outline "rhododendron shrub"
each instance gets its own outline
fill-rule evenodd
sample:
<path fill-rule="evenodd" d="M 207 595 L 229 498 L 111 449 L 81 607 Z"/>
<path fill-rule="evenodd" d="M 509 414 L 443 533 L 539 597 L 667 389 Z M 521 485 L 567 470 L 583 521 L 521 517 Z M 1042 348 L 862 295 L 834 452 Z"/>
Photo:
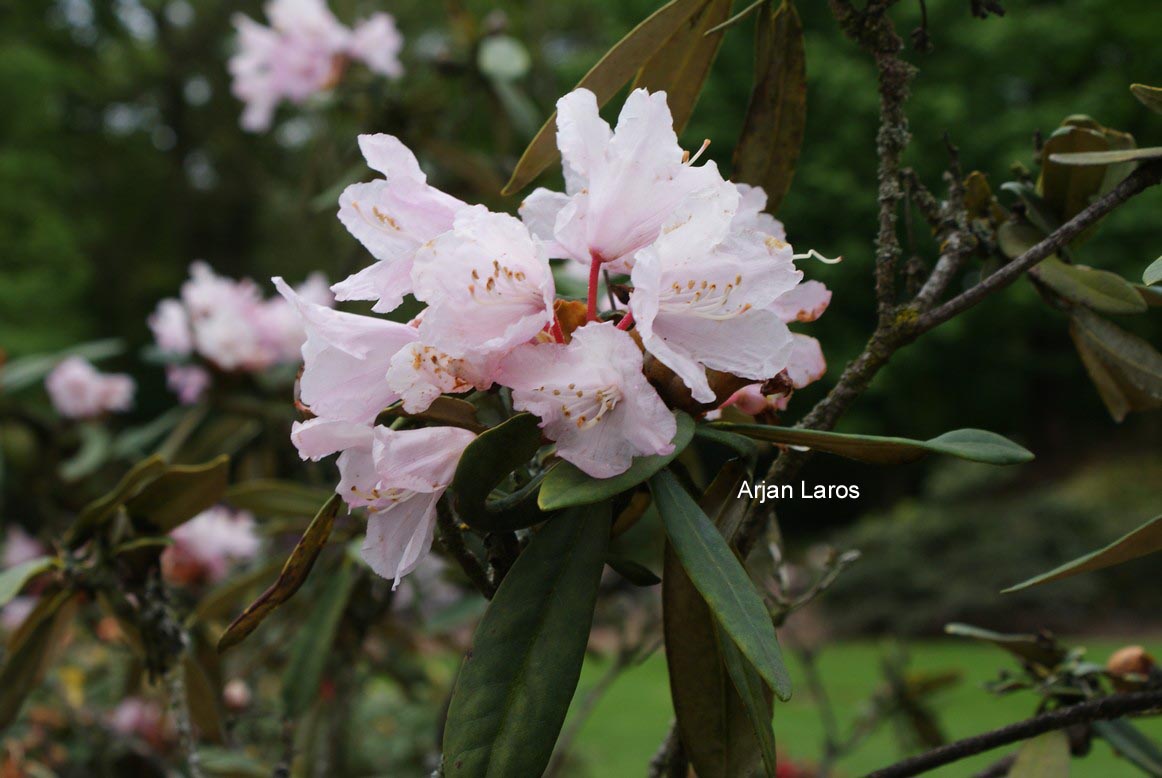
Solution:
<path fill-rule="evenodd" d="M 827 305 L 818 282 L 800 292 L 803 274 L 777 220 L 758 212 L 766 201 L 761 189 L 731 184 L 712 163 L 701 164 L 679 147 L 664 94 L 634 90 L 613 129 L 600 118 L 593 93 L 577 89 L 558 103 L 558 135 L 570 193 L 534 192 L 521 207 L 521 219 L 462 202 L 429 185 L 415 156 L 394 136 L 362 136 L 358 141 L 368 164 L 384 178 L 347 187 L 340 198 L 339 219 L 372 254 L 374 263 L 333 287 L 338 298 L 372 300 L 373 311 L 392 312 L 408 294 L 426 305 L 408 324 L 327 309 L 275 278 L 278 289 L 299 314 L 306 335 L 299 398 L 312 417 L 297 424 L 291 438 L 307 460 L 339 452 L 340 496 L 352 507 L 368 508 L 370 519 L 364 557 L 374 570 L 395 581 L 415 567 L 432 542 L 439 500 L 474 432 L 456 428 L 393 429 L 376 421 L 397 402 L 401 413 L 422 416 L 440 397 L 487 393 L 505 396 L 514 410 L 535 415 L 548 448 L 540 464 L 562 459 L 596 480 L 620 476 L 639 458 L 675 454 L 676 410 L 710 411 L 729 401 L 733 392 L 710 387 L 713 377 L 727 375 L 739 385 L 785 377 L 788 385 L 803 385 L 822 373 L 821 353 L 801 348 L 785 324 L 786 316 L 807 321 Z M 563 323 L 550 258 L 579 262 L 591 272 L 583 322 Z M 633 290 L 624 309 L 599 306 L 598 277 L 607 269 L 626 277 Z M 652 384 L 645 371 L 646 359 L 657 363 Z M 685 386 L 677 394 L 669 375 Z"/>
<path fill-rule="evenodd" d="M 233 16 L 237 34 L 237 51 L 229 63 L 234 95 L 246 105 L 240 122 L 247 131 L 260 132 L 269 129 L 278 105 L 284 101 L 299 105 L 337 85 L 350 62 L 357 61 L 378 75 L 398 80 L 404 72 L 399 57 L 403 44 L 403 38 L 390 14 L 379 12 L 357 21 L 352 28 L 343 25 L 323 0 L 272 0 L 264 6 L 269 27 L 241 14 Z"/>
<path fill-rule="evenodd" d="M 280 297 L 265 299 L 258 285 L 250 279 L 235 280 L 216 274 L 208 264 L 199 261 L 191 265 L 189 279 L 182 285 L 179 297 L 162 299 L 149 319 L 157 354 L 166 362 L 167 383 L 184 405 L 196 402 L 212 384 L 214 374 L 259 373 L 278 366 L 297 363 L 306 333 L 291 305 Z M 297 289 L 300 296 L 318 306 L 333 305 L 333 297 L 322 274 L 314 274 Z"/>

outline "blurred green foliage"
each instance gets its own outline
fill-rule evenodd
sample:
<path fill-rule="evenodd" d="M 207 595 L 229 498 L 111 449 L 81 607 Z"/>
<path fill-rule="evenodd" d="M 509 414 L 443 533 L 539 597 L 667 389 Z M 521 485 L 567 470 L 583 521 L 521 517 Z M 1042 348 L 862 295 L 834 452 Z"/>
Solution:
<path fill-rule="evenodd" d="M 6 4 L 0 29 L 0 116 L 0 346 L 13 356 L 100 336 L 120 335 L 135 345 L 149 340 L 143 320 L 159 298 L 174 293 L 190 261 L 202 257 L 222 273 L 296 279 L 319 267 L 336 280 L 368 260 L 331 214 L 343 183 L 369 177 L 354 147 L 358 132 L 392 131 L 417 147 L 437 184 L 497 207 L 516 207 L 495 194 L 536 126 L 471 66 L 474 40 L 503 31 L 528 45 L 533 68 L 517 85 L 538 121 L 610 45 L 657 6 L 653 0 L 592 3 L 451 2 L 382 4 L 371 0 L 337 0 L 335 10 L 344 20 L 380 7 L 395 13 L 408 40 L 405 58 L 408 74 L 398 85 L 355 77 L 336 94 L 305 110 L 284 110 L 270 135 L 249 136 L 238 127 L 239 104 L 228 91 L 233 12 L 260 16 L 259 2 L 161 0 Z M 1031 165 L 1034 132 L 1049 133 L 1066 114 L 1084 112 L 1147 143 L 1162 140 L 1162 124 L 1128 94 L 1130 81 L 1162 82 L 1152 45 L 1162 9 L 1148 0 L 1121 3 L 1116 14 L 1102 1 L 1012 3 L 1006 18 L 972 19 L 966 2 L 929 4 L 930 53 L 907 54 L 921 68 L 910 107 L 914 140 L 906 159 L 938 194 L 947 160 L 944 133 L 959 147 L 963 170 L 980 169 L 997 187 L 1017 159 Z M 1105 433 L 1111 427 L 1070 346 L 1064 322 L 1023 282 L 897 355 L 847 421 L 848 429 L 925 437 L 955 426 L 984 426 L 1041 445 Z M 780 213 L 796 246 L 846 256 L 843 265 L 807 267 L 836 291 L 832 310 L 815 326 L 831 362 L 829 377 L 794 402 L 793 412 L 822 393 L 861 344 L 874 319 L 870 283 L 875 214 L 876 75 L 865 55 L 841 36 L 823 4 L 802 4 L 808 39 L 808 135 L 794 186 Z M 709 137 L 711 156 L 727 169 L 750 89 L 753 19 L 731 30 L 684 139 L 689 148 Z M 1135 277 L 1159 251 L 1155 196 L 1146 195 L 1112 216 L 1080 257 L 1087 263 Z M 906 230 L 905 251 L 931 261 L 936 250 L 919 216 Z M 141 394 L 144 409 L 155 411 L 169 400 L 156 375 Z M 919 4 L 906 1 L 895 16 L 904 35 L 919 24 Z"/>
<path fill-rule="evenodd" d="M 996 630 L 1121 631 L 1157 608 L 1156 561 L 1141 559 L 1112 569 L 1001 595 L 1000 590 L 1115 540 L 1159 512 L 1156 485 L 1162 477 L 1162 457 L 1129 458 L 1124 455 L 1090 462 L 1057 481 L 1030 485 L 1030 474 L 965 463 L 945 463 L 933 471 L 921 496 L 901 502 L 888 511 L 870 515 L 830 540 L 839 548 L 860 548 L 863 558 L 843 574 L 821 602 L 832 626 L 840 635 L 893 634 L 936 634 L 949 621 L 985 624 Z"/>

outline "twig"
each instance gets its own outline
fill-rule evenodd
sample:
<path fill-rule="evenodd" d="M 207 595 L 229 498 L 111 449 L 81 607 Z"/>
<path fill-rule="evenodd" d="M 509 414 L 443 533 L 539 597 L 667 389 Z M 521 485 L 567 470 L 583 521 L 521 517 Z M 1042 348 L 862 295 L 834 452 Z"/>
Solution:
<path fill-rule="evenodd" d="M 186 764 L 190 778 L 203 778 L 196 740 L 190 716 L 188 697 L 184 676 L 184 665 L 178 661 L 171 666 L 165 676 L 171 712 L 177 732 L 181 749 L 185 756 Z"/>
<path fill-rule="evenodd" d="M 968 290 L 917 318 L 910 327 L 912 331 L 910 340 L 963 312 L 994 292 L 1007 286 L 1040 262 L 1064 247 L 1094 223 L 1134 196 L 1162 182 L 1162 163 L 1150 162 L 1140 166 L 1108 193 L 1087 207 L 1040 242 Z"/>
<path fill-rule="evenodd" d="M 668 734 L 649 764 L 648 778 L 685 778 L 688 768 L 687 760 L 681 745 L 676 723 L 675 721 L 670 727 Z"/>
<path fill-rule="evenodd" d="M 1063 729 L 1075 724 L 1120 718 L 1128 714 L 1162 710 L 1162 691 L 1117 694 L 1045 713 L 1026 720 L 939 747 L 868 774 L 865 778 L 905 778 L 923 773 L 947 764 L 1006 745 L 1025 740 L 1047 732 Z"/>
<path fill-rule="evenodd" d="M 468 578 L 486 598 L 491 599 L 496 589 L 480 561 L 465 544 L 461 531 L 446 505 L 441 500 L 437 505 L 437 521 L 439 542 L 443 549 L 455 559 Z"/>

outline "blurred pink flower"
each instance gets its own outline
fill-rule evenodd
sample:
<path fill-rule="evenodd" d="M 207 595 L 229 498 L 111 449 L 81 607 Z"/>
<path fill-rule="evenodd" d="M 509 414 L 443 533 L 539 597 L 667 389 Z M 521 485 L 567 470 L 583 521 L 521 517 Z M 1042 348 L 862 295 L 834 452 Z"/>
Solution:
<path fill-rule="evenodd" d="M 146 742 L 155 748 L 165 748 L 173 738 L 174 733 L 167 719 L 163 708 L 159 702 L 137 696 L 124 698 L 108 715 L 108 726 L 114 732 L 126 738 L 137 738 Z"/>
<path fill-rule="evenodd" d="M 329 89 L 339 80 L 349 58 L 364 61 L 372 72 L 395 78 L 404 72 L 398 58 L 404 41 L 390 15 L 378 13 L 356 24 L 354 30 L 344 26 L 333 14 L 323 0 L 271 0 L 264 9 L 271 26 L 265 26 L 241 14 L 235 14 L 234 23 L 238 33 L 237 51 L 227 64 L 233 78 L 232 91 L 245 105 L 241 123 L 245 129 L 255 132 L 269 130 L 277 105 L 284 100 L 300 105 L 314 95 Z"/>
<path fill-rule="evenodd" d="M 168 365 L 166 369 L 167 387 L 177 395 L 180 403 L 187 405 L 197 402 L 212 383 L 212 378 L 210 374 L 205 368 L 194 365 Z"/>
<path fill-rule="evenodd" d="M 161 562 L 164 575 L 173 583 L 186 584 L 207 582 L 212 583 L 222 580 L 236 563 L 255 557 L 260 544 L 253 516 L 245 511 L 232 511 L 224 507 L 217 506 L 204 511 L 170 532 L 173 543 L 162 552 Z"/>
<path fill-rule="evenodd" d="M 557 442 L 557 454 L 595 478 L 608 478 L 626 471 L 635 456 L 665 454 L 673 450 L 672 441 L 676 431 L 675 419 L 642 373 L 643 356 L 631 337 L 610 323 L 590 323 L 574 331 L 569 345 L 549 343 L 519 346 L 501 363 L 497 381 L 513 390 L 513 407 L 531 412 L 541 418 L 541 426 L 547 436 Z"/>
<path fill-rule="evenodd" d="M 73 356 L 61 361 L 46 378 L 45 387 L 55 409 L 62 416 L 75 419 L 90 419 L 111 411 L 125 411 L 131 409 L 136 387 L 132 378 L 125 374 L 108 374 L 99 372 L 91 363 L 81 357 Z"/>

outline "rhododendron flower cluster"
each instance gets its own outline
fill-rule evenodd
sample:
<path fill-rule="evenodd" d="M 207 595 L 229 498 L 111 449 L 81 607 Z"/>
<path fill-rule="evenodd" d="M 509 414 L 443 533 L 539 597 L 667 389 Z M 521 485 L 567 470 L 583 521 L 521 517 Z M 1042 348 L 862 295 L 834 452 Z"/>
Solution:
<path fill-rule="evenodd" d="M 205 262 L 194 262 L 190 269 L 190 279 L 182 285 L 179 297 L 163 299 L 148 320 L 157 348 L 167 362 L 167 377 L 170 386 L 184 403 L 195 402 L 212 382 L 209 367 L 222 372 L 258 372 L 280 364 L 297 364 L 306 335 L 302 322 L 290 304 L 280 296 L 265 300 L 257 285 L 249 279 L 235 280 L 217 275 Z M 297 289 L 301 297 L 321 306 L 333 305 L 333 297 L 322 274 L 314 274 Z M 187 361 L 199 356 L 205 362 Z"/>
<path fill-rule="evenodd" d="M 74 356 L 62 360 L 46 377 L 45 388 L 55 409 L 60 415 L 72 419 L 91 419 L 109 412 L 127 411 L 132 407 L 136 386 L 132 378 L 125 374 L 109 374 L 100 372 L 84 358 Z"/>
<path fill-rule="evenodd" d="M 406 414 L 423 414 L 440 395 L 504 389 L 513 409 L 534 414 L 554 454 L 596 479 L 625 473 L 635 457 L 672 453 L 677 407 L 701 413 L 717 408 L 749 380 L 760 398 L 764 383 L 798 387 L 820 376 L 824 366 L 817 342 L 789 331 L 788 322 L 812 320 L 826 307 L 831 294 L 818 282 L 804 283 L 779 221 L 764 213 L 765 192 L 725 180 L 713 162 L 699 163 L 678 145 L 665 93 L 632 92 L 613 129 L 599 115 L 595 95 L 580 88 L 558 102 L 558 134 L 567 191 L 535 190 L 520 207 L 520 219 L 463 202 L 430 185 L 416 158 L 396 137 L 362 135 L 358 142 L 369 166 L 383 177 L 346 188 L 339 201 L 339 218 L 376 261 L 332 288 L 340 300 L 371 300 L 374 312 L 391 313 L 410 294 L 427 306 L 409 323 L 331 310 L 275 279 L 278 290 L 295 306 L 306 330 L 299 398 L 314 417 L 296 424 L 291 437 L 303 458 L 318 459 L 339 452 L 340 494 L 351 507 L 367 508 L 370 518 L 363 556 L 378 573 L 394 580 L 410 571 L 432 543 L 437 504 L 474 433 L 453 427 L 391 428 L 375 425 L 380 412 L 398 402 Z M 590 280 L 584 303 L 559 300 L 549 260 L 574 262 Z M 630 291 L 625 305 L 602 310 L 597 284 L 607 272 L 620 276 Z M 685 388 L 685 397 L 673 396 L 674 383 Z M 727 390 L 718 377 L 733 376 Z"/>
<path fill-rule="evenodd" d="M 244 128 L 251 131 L 263 131 L 269 128 L 277 105 L 284 100 L 299 104 L 337 84 L 349 60 L 359 60 L 374 73 L 393 78 L 402 76 L 403 68 L 399 60 L 403 39 L 391 14 L 376 13 L 349 28 L 341 23 L 322 0 L 273 0 L 264 7 L 270 27 L 239 14 L 235 15 L 234 23 L 238 33 L 238 50 L 229 63 L 234 95 L 246 104 L 241 121 Z"/>
<path fill-rule="evenodd" d="M 254 517 L 246 511 L 235 512 L 221 506 L 216 506 L 201 513 L 174 529 L 169 535 L 174 542 L 163 551 L 161 558 L 162 571 L 168 581 L 180 584 L 213 583 L 223 580 L 235 565 L 252 558 L 257 554 L 260 544 Z"/>

